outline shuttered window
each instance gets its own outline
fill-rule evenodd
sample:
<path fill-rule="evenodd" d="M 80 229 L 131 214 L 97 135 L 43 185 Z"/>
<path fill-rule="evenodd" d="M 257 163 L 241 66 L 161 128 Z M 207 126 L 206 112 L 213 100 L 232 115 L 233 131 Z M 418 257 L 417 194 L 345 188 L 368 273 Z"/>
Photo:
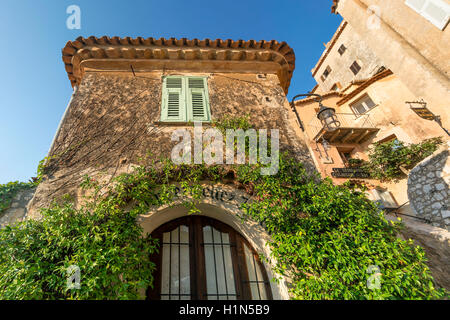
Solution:
<path fill-rule="evenodd" d="M 210 121 L 209 97 L 208 96 L 207 82 L 205 77 L 193 77 L 172 76 L 164 78 L 163 85 L 162 104 L 161 121 L 170 122 L 184 122 L 195 121 L 206 122 Z"/>
<path fill-rule="evenodd" d="M 446 0 L 406 0 L 406 4 L 440 29 L 443 30 L 449 22 L 450 16 L 450 6 Z"/>

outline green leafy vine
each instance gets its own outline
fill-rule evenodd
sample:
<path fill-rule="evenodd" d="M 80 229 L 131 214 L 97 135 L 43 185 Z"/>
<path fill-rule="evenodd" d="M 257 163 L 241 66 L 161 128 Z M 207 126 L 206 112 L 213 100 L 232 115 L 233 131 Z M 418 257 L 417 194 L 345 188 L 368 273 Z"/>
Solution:
<path fill-rule="evenodd" d="M 153 284 L 153 273 L 155 266 L 148 257 L 158 250 L 158 243 L 149 236 L 142 237 L 143 231 L 137 221 L 138 216 L 164 204 L 172 204 L 175 197 L 183 199 L 191 214 L 199 212 L 197 205 L 201 200 L 201 185 L 205 180 L 214 181 L 231 180 L 252 195 L 252 201 L 241 205 L 243 221 L 248 219 L 261 223 L 271 236 L 270 242 L 271 256 L 263 258 L 272 260 L 274 272 L 289 279 L 292 299 L 438 299 L 448 295 L 444 290 L 435 287 L 427 265 L 424 251 L 410 240 L 404 241 L 397 237 L 401 224 L 387 221 L 375 205 L 366 198 L 363 192 L 346 185 L 336 186 L 328 179 L 320 180 L 318 176 L 307 172 L 303 165 L 287 154 L 281 154 L 278 174 L 274 175 L 261 175 L 260 164 L 223 166 L 189 165 L 177 165 L 164 158 L 135 168 L 133 172 L 117 176 L 112 184 L 103 184 L 92 177 L 85 177 L 81 185 L 88 195 L 76 206 L 71 199 L 59 199 L 49 208 L 41 209 L 42 219 L 25 221 L 0 230 L 0 299 L 133 299 L 141 297 L 140 292 Z M 79 266 L 81 274 L 81 289 L 67 289 L 67 269 L 72 265 Z M 380 287 L 374 288 L 368 285 L 370 266 L 380 268 Z"/>

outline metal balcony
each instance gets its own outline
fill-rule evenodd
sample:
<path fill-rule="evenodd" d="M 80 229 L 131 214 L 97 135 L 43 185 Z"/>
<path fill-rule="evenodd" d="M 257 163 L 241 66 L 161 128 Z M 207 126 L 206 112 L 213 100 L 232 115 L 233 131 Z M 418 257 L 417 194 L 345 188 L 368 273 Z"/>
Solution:
<path fill-rule="evenodd" d="M 325 131 L 318 118 L 313 118 L 308 126 L 314 140 L 317 141 L 324 139 L 331 143 L 343 143 L 354 144 L 363 143 L 381 129 L 375 127 L 368 114 L 357 116 L 352 113 L 335 113 L 341 125 L 337 130 L 331 132 Z"/>

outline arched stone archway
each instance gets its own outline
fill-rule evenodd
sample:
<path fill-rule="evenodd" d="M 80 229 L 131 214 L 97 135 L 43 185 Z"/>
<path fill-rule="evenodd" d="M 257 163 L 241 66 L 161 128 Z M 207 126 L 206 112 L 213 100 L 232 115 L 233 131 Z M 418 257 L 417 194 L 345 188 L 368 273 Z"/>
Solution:
<path fill-rule="evenodd" d="M 203 186 L 203 193 L 204 197 L 201 202 L 197 207 L 201 212 L 195 214 L 201 215 L 215 219 L 228 225 L 234 229 L 244 237 L 258 253 L 262 254 L 266 257 L 270 257 L 270 249 L 267 243 L 270 239 L 270 236 L 264 228 L 257 223 L 248 219 L 243 221 L 240 217 L 243 212 L 238 208 L 241 201 L 251 201 L 251 197 L 240 190 L 221 184 L 212 186 L 207 184 Z M 150 234 L 160 226 L 173 220 L 189 215 L 189 210 L 183 204 L 183 200 L 181 199 L 173 202 L 170 206 L 166 205 L 154 208 L 147 214 L 139 216 L 138 223 L 143 227 L 144 234 Z M 276 300 L 284 300 L 289 298 L 286 280 L 283 276 L 278 282 L 270 281 L 273 298 Z M 272 265 L 264 261 L 263 263 L 269 279 L 275 278 L 275 274 L 272 270 Z"/>

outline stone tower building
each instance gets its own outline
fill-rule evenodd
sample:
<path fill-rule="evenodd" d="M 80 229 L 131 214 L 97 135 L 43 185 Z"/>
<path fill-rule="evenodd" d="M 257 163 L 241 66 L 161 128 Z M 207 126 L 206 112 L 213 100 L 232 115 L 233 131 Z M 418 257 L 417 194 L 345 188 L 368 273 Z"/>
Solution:
<path fill-rule="evenodd" d="M 403 83 L 406 87 L 418 97 L 426 102 L 429 110 L 436 116 L 440 116 L 443 127 L 448 129 L 450 125 L 450 120 L 448 116 L 448 102 L 450 98 L 450 81 L 449 77 L 450 65 L 449 53 L 450 49 L 450 32 L 449 28 L 450 14 L 450 2 L 446 0 L 394 0 L 390 1 L 368 0 L 333 0 L 332 12 L 340 15 L 365 42 L 367 46 Z"/>
<path fill-rule="evenodd" d="M 160 156 L 169 157 L 176 143 L 171 139 L 173 131 L 180 128 L 193 129 L 191 122 L 201 122 L 205 128 L 217 119 L 247 115 L 255 129 L 280 129 L 280 149 L 294 153 L 299 160 L 312 167 L 312 159 L 286 97 L 295 63 L 294 51 L 283 41 L 202 40 L 104 37 L 91 37 L 69 41 L 62 51 L 64 64 L 74 91 L 50 149 L 45 178 L 39 186 L 29 207 L 28 219 L 39 217 L 38 208 L 48 206 L 51 200 L 69 193 L 77 202 L 82 194 L 79 185 L 85 174 L 106 182 L 120 173 L 129 172 L 143 158 L 158 160 Z M 191 231 L 201 233 L 200 225 L 204 226 L 203 238 L 214 243 L 218 237 L 225 242 L 231 237 L 236 240 L 246 255 L 248 272 L 243 275 L 251 280 L 242 285 L 233 270 L 242 269 L 241 260 L 237 259 L 229 249 L 221 252 L 222 260 L 213 266 L 205 265 L 215 271 L 216 284 L 208 282 L 212 275 L 207 272 L 208 295 L 215 297 L 267 299 L 288 297 L 285 282 L 275 283 L 267 281 L 273 276 L 270 265 L 261 262 L 255 252 L 263 252 L 268 255 L 266 243 L 269 235 L 259 225 L 249 222 L 243 223 L 237 218 L 239 202 L 247 198 L 244 192 L 219 183 L 214 185 L 206 184 L 203 191 L 204 200 L 200 207 L 202 212 L 198 218 L 189 219 L 185 208 L 177 206 L 158 208 L 142 217 L 141 223 L 145 232 L 163 238 L 175 236 L 181 242 Z M 197 297 L 205 292 L 194 292 L 186 280 L 189 276 L 188 248 L 171 242 L 170 249 L 178 245 L 179 263 L 164 255 L 164 247 L 156 290 L 150 294 L 155 298 L 172 299 Z M 180 271 L 178 275 L 167 274 L 168 265 L 172 271 L 175 267 Z M 213 249 L 204 256 L 219 253 Z M 203 263 L 208 264 L 210 260 L 206 257 Z M 196 276 L 205 278 L 205 273 Z"/>

